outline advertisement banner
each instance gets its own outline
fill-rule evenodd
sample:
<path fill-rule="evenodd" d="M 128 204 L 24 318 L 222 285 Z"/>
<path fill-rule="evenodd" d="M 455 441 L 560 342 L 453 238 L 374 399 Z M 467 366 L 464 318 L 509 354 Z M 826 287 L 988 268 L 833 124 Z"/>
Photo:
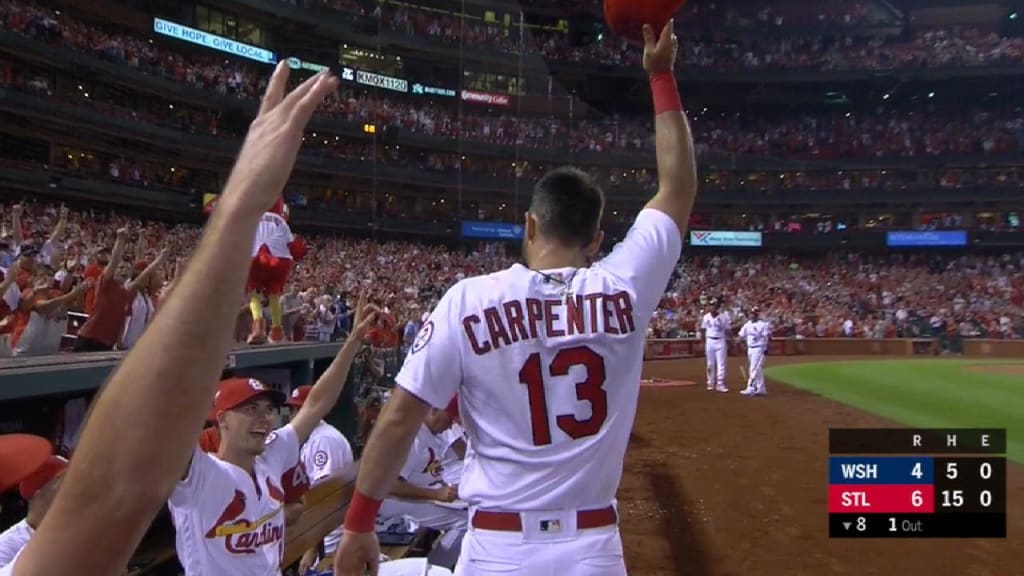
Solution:
<path fill-rule="evenodd" d="M 288 64 L 291 69 L 299 69 L 308 70 L 314 72 L 319 72 L 327 69 L 330 67 L 302 60 L 294 57 L 291 57 L 287 59 Z"/>
<path fill-rule="evenodd" d="M 406 80 L 389 76 L 358 70 L 356 72 L 356 79 L 357 83 L 381 88 L 398 92 L 408 92 L 408 83 Z"/>
<path fill-rule="evenodd" d="M 695 246 L 758 247 L 762 246 L 762 233 L 754 231 L 691 231 L 690 238 L 691 244 Z"/>
<path fill-rule="evenodd" d="M 424 85 L 417 83 L 412 85 L 412 93 L 419 95 L 432 95 L 450 97 L 456 97 L 456 91 L 457 90 Z"/>
<path fill-rule="evenodd" d="M 510 99 L 508 95 L 504 95 L 468 90 L 462 90 L 462 99 L 465 101 L 491 105 L 506 106 L 510 106 Z"/>
<path fill-rule="evenodd" d="M 272 52 L 268 50 L 236 41 L 179 24 L 158 18 L 154 18 L 154 31 L 159 34 L 172 37 L 177 39 L 264 63 L 273 64 L 277 63 L 277 56 Z"/>
<path fill-rule="evenodd" d="M 955 231 L 893 231 L 887 232 L 887 246 L 892 247 L 952 246 L 967 246 L 967 232 L 962 230 Z"/>
<path fill-rule="evenodd" d="M 497 222 L 467 221 L 463 221 L 462 226 L 462 236 L 468 238 L 512 240 L 522 239 L 523 235 L 523 229 L 522 225 Z"/>

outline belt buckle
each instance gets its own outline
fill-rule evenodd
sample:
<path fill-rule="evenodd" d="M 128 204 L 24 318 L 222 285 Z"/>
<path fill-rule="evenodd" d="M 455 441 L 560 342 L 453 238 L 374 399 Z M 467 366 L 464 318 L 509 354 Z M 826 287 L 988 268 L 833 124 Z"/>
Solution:
<path fill-rule="evenodd" d="M 539 520 L 539 528 L 541 533 L 556 533 L 561 532 L 562 528 L 561 520 L 557 519 L 548 519 L 544 520 Z"/>

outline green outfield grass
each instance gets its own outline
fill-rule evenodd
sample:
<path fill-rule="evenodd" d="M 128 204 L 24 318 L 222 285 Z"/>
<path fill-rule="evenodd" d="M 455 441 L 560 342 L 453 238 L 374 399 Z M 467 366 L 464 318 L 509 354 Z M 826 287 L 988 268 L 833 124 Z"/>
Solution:
<path fill-rule="evenodd" d="M 983 427 L 1008 429 L 1007 458 L 1024 464 L 1024 375 L 979 373 L 966 370 L 969 366 L 1005 364 L 1024 366 L 1024 362 L 996 360 L 979 361 L 933 360 L 858 361 L 794 364 L 768 368 L 765 373 L 767 377 L 864 410 L 911 427 L 924 428 Z"/>

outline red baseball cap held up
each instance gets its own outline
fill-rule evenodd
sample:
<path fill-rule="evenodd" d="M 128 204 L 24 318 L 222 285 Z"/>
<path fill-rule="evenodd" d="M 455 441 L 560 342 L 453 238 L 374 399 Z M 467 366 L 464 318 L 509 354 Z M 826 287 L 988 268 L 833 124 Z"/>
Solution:
<path fill-rule="evenodd" d="M 251 378 L 230 378 L 220 382 L 218 389 L 214 398 L 213 410 L 211 414 L 215 418 L 216 414 L 234 409 L 254 398 L 260 396 L 266 396 L 277 405 L 283 404 L 285 400 L 284 393 L 268 386 L 259 380 Z"/>
<path fill-rule="evenodd" d="M 297 408 L 301 408 L 306 401 L 313 387 L 310 385 L 305 385 L 294 389 L 286 402 L 286 405 Z"/>
<path fill-rule="evenodd" d="M 25 434 L 8 434 L 0 436 L 0 491 L 4 491 L 18 484 L 28 477 L 42 465 L 53 452 L 53 446 L 47 439 L 37 436 Z"/>
<path fill-rule="evenodd" d="M 19 483 L 19 491 L 22 498 L 27 501 L 31 500 L 36 494 L 40 490 L 52 481 L 63 474 L 66 470 L 69 464 L 68 460 L 62 457 L 54 455 L 49 457 L 40 467 L 26 478 Z"/>

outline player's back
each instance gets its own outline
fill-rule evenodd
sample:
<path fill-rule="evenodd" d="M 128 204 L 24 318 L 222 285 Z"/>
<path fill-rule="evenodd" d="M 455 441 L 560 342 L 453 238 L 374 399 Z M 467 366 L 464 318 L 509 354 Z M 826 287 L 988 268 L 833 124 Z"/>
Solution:
<path fill-rule="evenodd" d="M 518 264 L 495 274 L 469 279 L 451 289 L 448 321 L 461 337 L 461 412 L 472 449 L 467 457 L 459 494 L 471 504 L 486 508 L 515 510 L 599 507 L 613 501 L 621 476 L 623 459 L 635 415 L 647 325 L 665 288 L 681 248 L 677 226 L 662 213 L 647 210 L 628 237 L 608 257 L 589 268 L 534 270 Z"/>

